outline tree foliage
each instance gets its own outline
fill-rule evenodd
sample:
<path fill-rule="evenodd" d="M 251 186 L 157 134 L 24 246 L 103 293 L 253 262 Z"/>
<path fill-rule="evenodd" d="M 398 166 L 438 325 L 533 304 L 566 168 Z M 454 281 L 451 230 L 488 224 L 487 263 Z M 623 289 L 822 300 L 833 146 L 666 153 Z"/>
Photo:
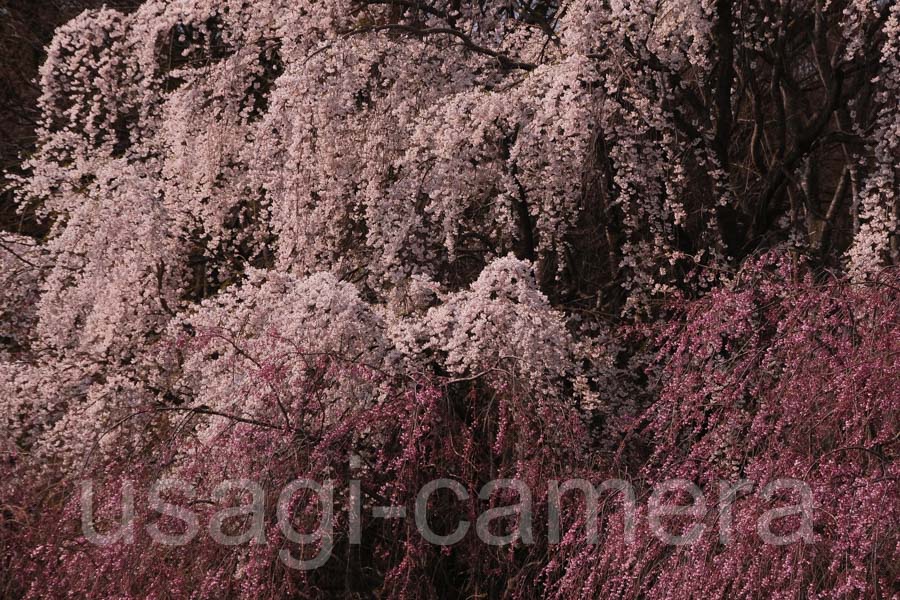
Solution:
<path fill-rule="evenodd" d="M 132 11 L 87 10 L 56 30 L 41 71 L 36 149 L 9 179 L 20 213 L 47 228 L 0 234 L 0 386 L 4 390 L 2 554 L 4 593 L 36 597 L 306 597 L 379 592 L 384 597 L 888 597 L 898 574 L 898 274 L 900 4 L 884 0 L 490 2 L 375 0 L 148 0 Z M 160 477 L 187 477 L 206 495 L 224 478 L 261 478 L 275 488 L 297 477 L 347 476 L 349 455 L 361 456 L 364 501 L 410 505 L 424 481 L 453 475 L 473 494 L 488 479 L 518 478 L 534 486 L 536 514 L 547 516 L 546 480 L 573 474 L 595 481 L 627 474 L 645 500 L 654 482 L 678 476 L 707 487 L 718 480 L 803 478 L 827 509 L 817 513 L 815 545 L 760 546 L 751 539 L 761 507 L 756 496 L 737 500 L 733 543 L 709 535 L 688 548 L 665 546 L 643 528 L 625 544 L 619 507 L 600 515 L 601 545 L 586 544 L 577 500 L 566 507 L 562 542 L 494 548 L 471 538 L 444 551 L 419 539 L 409 522 L 367 522 L 361 547 L 344 538 L 348 515 L 337 511 L 335 554 L 323 569 L 300 573 L 283 567 L 270 514 L 268 544 L 91 547 L 79 536 L 73 482 L 87 474 L 110 486 L 104 510 L 117 506 L 116 486 L 126 477 L 145 487 Z M 434 518 L 452 524 L 462 508 L 442 499 Z M 301 506 L 298 518 L 314 524 L 315 511 Z"/>

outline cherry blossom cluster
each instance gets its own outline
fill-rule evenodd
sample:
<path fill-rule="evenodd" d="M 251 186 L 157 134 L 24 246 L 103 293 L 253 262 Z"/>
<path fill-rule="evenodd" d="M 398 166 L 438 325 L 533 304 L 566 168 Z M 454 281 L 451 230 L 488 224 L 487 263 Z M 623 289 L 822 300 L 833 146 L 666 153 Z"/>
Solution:
<path fill-rule="evenodd" d="M 900 4 L 879 0 L 663 1 L 148 0 L 134 11 L 88 10 L 56 31 L 40 73 L 41 111 L 36 148 L 10 182 L 20 211 L 45 221 L 45 237 L 0 232 L 0 594 L 29 597 L 378 597 L 653 598 L 738 597 L 887 597 L 897 579 L 898 546 L 898 203 L 900 199 Z M 516 479 L 534 489 L 533 512 L 546 523 L 549 479 L 630 480 L 637 496 L 640 527 L 626 533 L 621 503 L 605 497 L 595 522 L 602 544 L 585 543 L 592 524 L 577 494 L 563 502 L 561 538 L 493 547 L 468 538 L 448 547 L 430 545 L 401 520 L 355 523 L 346 508 L 336 509 L 330 560 L 315 571 L 292 571 L 280 558 L 282 551 L 313 552 L 281 539 L 272 509 L 264 515 L 263 535 L 230 546 L 195 540 L 180 550 L 147 543 L 95 546 L 78 529 L 80 479 L 95 481 L 97 528 L 115 522 L 125 479 L 144 490 L 162 478 L 190 481 L 192 498 L 171 494 L 207 520 L 224 508 L 236 509 L 226 530 L 242 531 L 241 493 L 216 491 L 223 479 L 253 480 L 274 490 L 298 478 L 356 480 L 363 506 L 411 506 L 425 482 L 450 476 L 471 496 L 433 495 L 431 529 L 450 532 L 462 513 L 474 522 L 479 489 L 489 480 Z M 683 548 L 661 543 L 645 517 L 653 487 L 675 477 L 710 492 L 720 480 L 733 483 L 732 538 L 722 541 L 713 512 L 674 515 L 670 528 L 698 519 L 710 534 Z M 782 477 L 807 482 L 819 509 L 796 543 L 760 547 L 755 525 L 776 498 L 765 485 Z M 300 494 L 290 507 L 297 527 L 316 528 L 317 498 Z M 139 526 L 172 530 L 172 521 L 145 506 L 135 516 Z M 483 499 L 492 509 L 512 503 L 504 491 Z M 795 514 L 772 526 L 787 535 L 796 529 Z M 363 545 L 351 540 L 354 526 L 364 528 Z"/>

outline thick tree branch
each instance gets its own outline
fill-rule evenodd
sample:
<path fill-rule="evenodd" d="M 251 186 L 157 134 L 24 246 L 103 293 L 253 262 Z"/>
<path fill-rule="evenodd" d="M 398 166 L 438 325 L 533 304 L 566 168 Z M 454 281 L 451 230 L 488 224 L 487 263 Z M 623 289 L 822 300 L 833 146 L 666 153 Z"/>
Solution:
<path fill-rule="evenodd" d="M 731 92 L 735 76 L 734 67 L 734 48 L 731 0 L 718 0 L 716 5 L 717 17 L 714 33 L 718 48 L 719 56 L 715 92 L 716 118 L 716 128 L 714 140 L 714 147 L 721 167 L 727 171 L 729 164 L 728 150 L 731 137 L 732 119 Z"/>
<path fill-rule="evenodd" d="M 347 33 L 348 36 L 372 32 L 395 31 L 421 38 L 438 35 L 445 35 L 457 38 L 461 41 L 463 47 L 471 51 L 497 60 L 501 69 L 506 70 L 524 70 L 529 71 L 535 69 L 537 65 L 531 63 L 519 61 L 499 52 L 477 44 L 467 35 L 458 30 L 448 27 L 421 28 L 400 24 L 386 24 L 382 25 L 368 26 L 355 29 Z"/>

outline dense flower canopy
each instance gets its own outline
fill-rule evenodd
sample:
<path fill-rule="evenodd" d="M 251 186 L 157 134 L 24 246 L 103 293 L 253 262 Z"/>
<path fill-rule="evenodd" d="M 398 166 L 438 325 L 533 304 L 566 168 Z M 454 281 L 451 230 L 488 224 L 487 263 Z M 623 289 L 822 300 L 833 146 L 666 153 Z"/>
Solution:
<path fill-rule="evenodd" d="M 20 212 L 45 224 L 43 236 L 0 231 L 0 311 L 1 595 L 119 597 L 627 597 L 888 597 L 900 574 L 898 438 L 900 422 L 900 4 L 887 0 L 462 1 L 458 0 L 147 0 L 133 11 L 87 10 L 56 31 L 41 70 L 37 148 L 8 179 Z M 516 478 L 533 487 L 535 512 L 547 516 L 547 480 L 573 474 L 595 481 L 628 475 L 644 499 L 654 484 L 675 477 L 713 488 L 718 480 L 798 478 L 809 483 L 819 505 L 810 543 L 764 546 L 751 537 L 763 508 L 758 495 L 736 500 L 734 541 L 709 536 L 688 547 L 665 546 L 643 525 L 627 543 L 618 505 L 599 515 L 600 545 L 586 545 L 577 501 L 563 511 L 563 540 L 496 548 L 470 538 L 452 547 L 429 546 L 401 522 L 365 522 L 361 550 L 344 534 L 352 517 L 337 510 L 333 557 L 320 570 L 285 569 L 271 514 L 263 541 L 227 546 L 195 541 L 187 548 L 88 546 L 77 530 L 77 481 L 89 475 L 107 490 L 98 510 L 116 513 L 121 480 L 147 487 L 162 476 L 195 481 L 203 511 L 231 500 L 212 491 L 222 478 L 262 478 L 269 486 L 347 474 L 350 455 L 361 457 L 362 503 L 413 504 L 418 486 L 435 477 L 455 477 L 474 498 L 488 479 Z M 432 518 L 452 524 L 461 507 L 441 498 Z M 316 511 L 301 505 L 297 519 L 314 524 Z"/>

